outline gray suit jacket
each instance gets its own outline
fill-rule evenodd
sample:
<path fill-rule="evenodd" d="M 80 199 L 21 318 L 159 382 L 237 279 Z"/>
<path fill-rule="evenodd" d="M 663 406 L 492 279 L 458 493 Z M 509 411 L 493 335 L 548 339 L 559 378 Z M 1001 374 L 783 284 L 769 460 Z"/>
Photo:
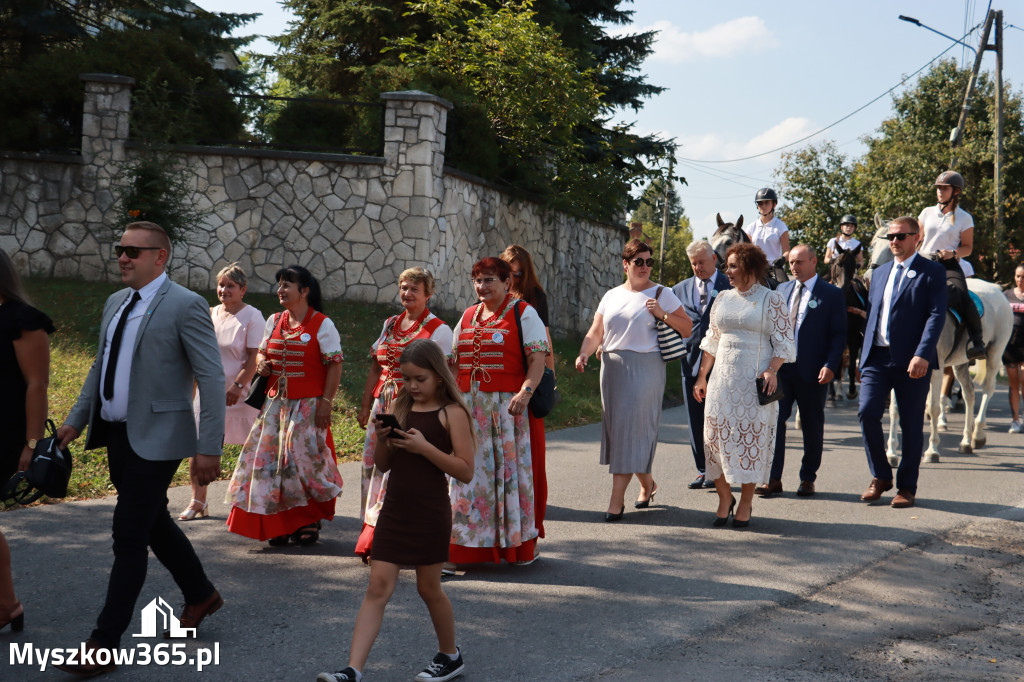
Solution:
<path fill-rule="evenodd" d="M 197 453 L 218 456 L 222 454 L 225 415 L 224 376 L 217 342 L 207 302 L 200 296 L 168 279 L 158 290 L 140 323 L 133 350 L 128 402 L 127 433 L 132 449 L 143 459 L 158 461 L 188 458 Z M 97 355 L 75 404 L 65 422 L 81 432 L 87 424 L 89 429 L 85 450 L 107 445 L 104 430 L 94 428 L 100 419 L 100 393 L 103 353 L 107 329 L 115 313 L 132 291 L 126 288 L 108 297 L 103 311 Z M 193 414 L 192 397 L 194 381 L 198 383 L 201 409 L 198 433 Z"/>

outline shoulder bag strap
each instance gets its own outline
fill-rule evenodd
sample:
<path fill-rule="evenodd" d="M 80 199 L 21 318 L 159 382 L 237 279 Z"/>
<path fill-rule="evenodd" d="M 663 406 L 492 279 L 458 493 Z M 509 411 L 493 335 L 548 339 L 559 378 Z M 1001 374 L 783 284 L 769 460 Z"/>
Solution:
<path fill-rule="evenodd" d="M 513 306 L 514 308 L 514 316 L 517 328 L 519 342 L 519 346 L 523 360 L 524 376 L 527 368 L 527 358 L 524 347 L 524 338 L 521 320 L 521 314 L 520 301 L 516 301 Z"/>

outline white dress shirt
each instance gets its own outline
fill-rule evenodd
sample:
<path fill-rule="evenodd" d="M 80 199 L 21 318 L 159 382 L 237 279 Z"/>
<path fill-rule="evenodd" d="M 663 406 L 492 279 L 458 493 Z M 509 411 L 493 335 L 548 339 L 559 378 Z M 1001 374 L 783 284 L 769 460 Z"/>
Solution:
<path fill-rule="evenodd" d="M 818 277 L 816 274 L 804 282 L 799 302 L 796 299 L 796 292 L 802 284 L 799 282 L 794 286 L 794 290 L 790 297 L 789 304 L 789 310 L 792 311 L 795 304 L 797 307 L 797 312 L 796 325 L 794 329 L 794 337 L 798 344 L 798 332 L 806 314 L 808 303 L 811 297 L 811 292 L 817 281 Z"/>
<path fill-rule="evenodd" d="M 129 397 L 129 384 L 134 346 L 140 324 L 144 315 L 148 314 L 150 306 L 156 294 L 167 278 L 167 273 L 162 273 L 156 279 L 138 290 L 141 298 L 132 309 L 126 322 L 117 359 L 113 398 L 109 401 L 101 395 L 101 418 L 110 422 L 124 422 L 127 417 Z M 105 376 L 109 359 L 111 341 L 122 312 L 135 292 L 131 289 L 108 325 L 104 340 L 103 358 L 100 376 L 100 386 Z"/>
<path fill-rule="evenodd" d="M 879 319 L 873 344 L 876 345 L 889 347 L 889 316 L 898 263 L 894 262 L 885 286 L 882 301 L 882 308 L 879 312 Z M 904 290 L 909 284 L 909 274 L 911 265 L 917 254 L 916 252 L 902 262 L 904 269 L 900 287 Z"/>

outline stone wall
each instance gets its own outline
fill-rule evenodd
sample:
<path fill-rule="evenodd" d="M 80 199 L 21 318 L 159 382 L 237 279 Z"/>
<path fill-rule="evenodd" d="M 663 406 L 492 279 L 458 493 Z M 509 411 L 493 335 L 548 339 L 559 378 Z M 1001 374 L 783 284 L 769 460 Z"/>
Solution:
<path fill-rule="evenodd" d="M 471 265 L 482 256 L 499 254 L 507 244 L 520 243 L 530 251 L 549 296 L 552 325 L 558 331 L 586 332 L 602 292 L 622 281 L 617 255 L 627 237 L 625 228 L 548 212 L 532 202 L 512 198 L 496 186 L 444 167 L 445 129 L 450 103 L 424 92 L 385 93 L 385 153 L 378 157 L 187 147 L 177 149 L 181 168 L 195 177 L 195 203 L 208 212 L 205 228 L 176 243 L 169 270 L 174 279 L 194 289 L 213 289 L 216 272 L 234 260 L 250 273 L 250 290 L 271 291 L 274 271 L 294 262 L 309 268 L 321 282 L 326 297 L 392 304 L 397 297 L 397 274 L 408 267 L 425 266 L 433 270 L 439 286 L 431 305 L 440 310 L 460 310 L 475 300 L 469 281 Z M 137 152 L 128 138 L 131 79 L 118 76 L 86 74 L 82 157 L 32 155 L 0 152 L 0 243 L 24 274 L 114 281 L 118 275 L 111 249 L 119 235 L 115 227 L 117 170 Z"/>

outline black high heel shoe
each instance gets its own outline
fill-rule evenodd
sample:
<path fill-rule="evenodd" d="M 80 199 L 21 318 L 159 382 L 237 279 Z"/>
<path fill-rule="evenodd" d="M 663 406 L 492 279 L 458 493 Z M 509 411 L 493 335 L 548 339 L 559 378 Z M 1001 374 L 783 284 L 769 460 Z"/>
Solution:
<path fill-rule="evenodd" d="M 734 508 L 736 505 L 736 500 L 733 496 L 726 517 L 720 517 L 715 514 L 713 523 L 713 527 L 721 527 L 727 524 L 730 516 L 732 516 Z M 733 519 L 734 525 L 735 523 L 735 519 Z"/>
<path fill-rule="evenodd" d="M 605 522 L 615 522 L 621 520 L 623 517 L 625 508 L 624 505 L 619 513 L 613 513 L 605 512 Z"/>
<path fill-rule="evenodd" d="M 653 490 L 649 496 L 646 500 L 637 500 L 633 506 L 637 509 L 645 509 L 649 507 L 652 501 L 658 490 L 656 485 Z"/>
<path fill-rule="evenodd" d="M 12 632 L 21 632 L 24 628 L 24 607 L 19 603 L 17 607 L 5 614 L 7 619 L 0 623 L 0 630 L 1 630 L 10 624 Z"/>
<path fill-rule="evenodd" d="M 750 524 L 750 517 L 746 520 L 739 520 L 733 516 L 732 524 L 733 528 L 747 528 Z M 751 508 L 751 517 L 752 515 L 752 506 Z"/>

